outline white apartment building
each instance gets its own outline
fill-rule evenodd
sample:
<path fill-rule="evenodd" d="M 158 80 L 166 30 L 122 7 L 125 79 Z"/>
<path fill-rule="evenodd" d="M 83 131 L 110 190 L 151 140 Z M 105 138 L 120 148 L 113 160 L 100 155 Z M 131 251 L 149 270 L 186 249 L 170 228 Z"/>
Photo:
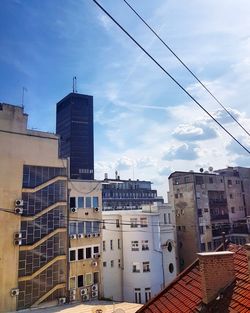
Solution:
<path fill-rule="evenodd" d="M 170 206 L 166 204 L 157 204 L 150 206 L 145 206 L 140 210 L 103 212 L 103 242 L 102 246 L 103 274 L 103 283 L 104 297 L 118 301 L 126 301 L 131 302 L 144 303 L 161 291 L 162 289 L 176 277 L 177 269 L 176 270 L 175 235 L 174 227 L 175 219 L 174 212 Z"/>

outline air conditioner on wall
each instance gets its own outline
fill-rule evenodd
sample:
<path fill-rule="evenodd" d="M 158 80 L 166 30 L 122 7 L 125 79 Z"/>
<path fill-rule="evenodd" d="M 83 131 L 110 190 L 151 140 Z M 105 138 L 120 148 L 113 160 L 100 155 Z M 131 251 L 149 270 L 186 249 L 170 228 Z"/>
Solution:
<path fill-rule="evenodd" d="M 83 295 L 82 298 L 83 302 L 88 301 L 90 299 L 89 295 Z"/>
<path fill-rule="evenodd" d="M 93 253 L 93 257 L 96 259 L 100 258 L 100 254 L 99 253 L 95 253 L 94 255 Z"/>
<path fill-rule="evenodd" d="M 77 239 L 77 235 L 75 234 L 71 234 L 70 237 L 70 239 Z"/>
<path fill-rule="evenodd" d="M 88 295 L 88 289 L 86 288 L 80 290 L 80 295 L 83 296 Z"/>
<path fill-rule="evenodd" d="M 19 247 L 22 243 L 22 240 L 20 239 L 14 239 L 14 245 L 19 245 Z"/>
<path fill-rule="evenodd" d="M 10 293 L 12 297 L 18 296 L 19 294 L 19 289 L 18 288 L 15 288 L 11 289 Z"/>
<path fill-rule="evenodd" d="M 98 263 L 95 261 L 93 261 L 91 265 L 94 267 L 97 267 Z"/>
<path fill-rule="evenodd" d="M 70 289 L 70 294 L 72 295 L 76 295 L 76 289 Z"/>
<path fill-rule="evenodd" d="M 73 207 L 71 208 L 70 209 L 71 214 L 72 213 L 76 213 L 77 212 L 77 208 Z"/>
<path fill-rule="evenodd" d="M 82 234 L 78 234 L 78 238 L 84 238 L 84 235 Z"/>
<path fill-rule="evenodd" d="M 98 291 L 92 291 L 91 295 L 93 299 L 94 298 L 98 297 Z"/>
<path fill-rule="evenodd" d="M 58 298 L 58 304 L 65 304 L 66 302 L 66 297 L 60 297 L 62 298 Z"/>
<path fill-rule="evenodd" d="M 94 284 L 93 286 L 92 284 L 91 290 L 94 291 L 98 291 L 98 284 Z"/>
<path fill-rule="evenodd" d="M 18 207 L 22 207 L 23 205 L 23 200 L 22 199 L 19 199 L 15 200 L 15 206 Z"/>
<path fill-rule="evenodd" d="M 97 208 L 96 206 L 93 210 L 96 212 L 100 211 L 99 210 L 98 206 Z"/>
<path fill-rule="evenodd" d="M 21 239 L 22 237 L 22 233 L 18 232 L 15 232 L 14 235 L 14 239 Z"/>
<path fill-rule="evenodd" d="M 76 299 L 76 295 L 70 295 L 70 301 L 75 301 Z"/>
<path fill-rule="evenodd" d="M 23 208 L 21 207 L 15 207 L 14 210 L 15 215 L 16 214 L 21 214 L 19 215 L 23 214 Z"/>

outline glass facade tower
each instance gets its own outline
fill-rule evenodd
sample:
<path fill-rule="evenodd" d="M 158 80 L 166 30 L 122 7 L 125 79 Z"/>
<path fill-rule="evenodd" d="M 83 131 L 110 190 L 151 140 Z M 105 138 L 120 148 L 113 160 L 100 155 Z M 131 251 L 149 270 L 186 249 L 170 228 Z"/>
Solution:
<path fill-rule="evenodd" d="M 93 131 L 93 98 L 92 96 L 75 93 L 70 93 L 60 101 L 57 103 L 56 126 L 56 132 L 60 137 L 60 141 L 59 154 L 61 158 L 70 158 L 70 179 L 93 180 L 94 178 L 94 154 Z"/>

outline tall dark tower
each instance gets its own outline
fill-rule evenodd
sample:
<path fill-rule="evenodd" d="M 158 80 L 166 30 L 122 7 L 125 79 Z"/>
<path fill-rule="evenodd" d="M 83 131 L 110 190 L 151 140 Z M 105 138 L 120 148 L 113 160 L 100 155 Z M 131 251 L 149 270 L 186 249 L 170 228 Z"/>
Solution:
<path fill-rule="evenodd" d="M 60 157 L 65 158 L 70 157 L 70 178 L 75 179 L 90 180 L 94 179 L 94 155 L 93 132 L 93 98 L 92 96 L 75 93 L 70 93 L 60 101 L 57 103 L 56 124 L 56 132 L 60 137 L 60 142 L 59 153 Z"/>

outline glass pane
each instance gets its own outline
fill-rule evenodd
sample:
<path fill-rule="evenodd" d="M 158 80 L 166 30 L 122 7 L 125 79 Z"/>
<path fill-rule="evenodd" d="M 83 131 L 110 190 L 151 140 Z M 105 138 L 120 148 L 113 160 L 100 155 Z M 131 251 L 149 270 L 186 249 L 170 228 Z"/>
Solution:
<path fill-rule="evenodd" d="M 91 197 L 86 197 L 86 208 L 91 208 Z"/>
<path fill-rule="evenodd" d="M 93 206 L 94 208 L 98 208 L 98 197 L 93 197 Z"/>
<path fill-rule="evenodd" d="M 84 197 L 78 197 L 78 208 L 84 208 Z"/>

